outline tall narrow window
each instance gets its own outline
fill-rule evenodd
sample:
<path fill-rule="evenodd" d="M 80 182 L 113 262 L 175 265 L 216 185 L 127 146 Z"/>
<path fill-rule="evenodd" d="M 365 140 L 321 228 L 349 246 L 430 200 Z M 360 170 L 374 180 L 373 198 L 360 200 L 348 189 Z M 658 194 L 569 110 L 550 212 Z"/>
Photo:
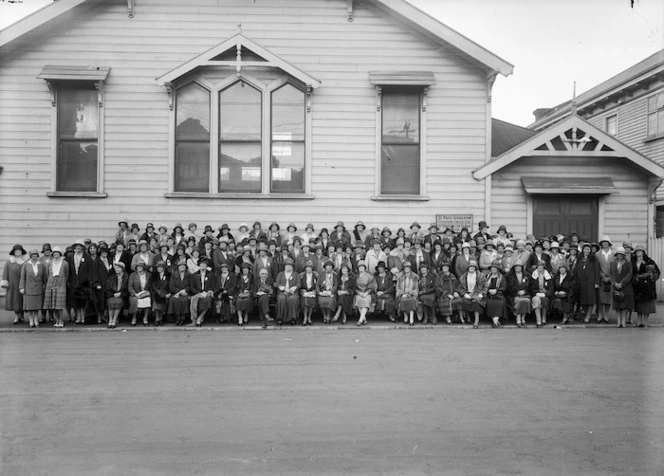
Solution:
<path fill-rule="evenodd" d="M 664 92 L 661 92 L 648 98 L 647 134 L 648 137 L 664 135 Z"/>
<path fill-rule="evenodd" d="M 305 192 L 305 187 L 304 175 L 305 171 L 305 96 L 303 92 L 290 84 L 286 84 L 272 93 L 271 158 L 271 192 Z"/>
<path fill-rule="evenodd" d="M 88 89 L 76 88 L 60 88 L 57 92 L 57 120 L 58 128 L 57 171 L 56 190 L 70 192 L 93 192 L 97 190 L 98 165 L 99 156 L 98 152 L 99 112 L 97 92 L 92 86 Z"/>
<path fill-rule="evenodd" d="M 196 83 L 190 83 L 177 90 L 175 149 L 175 191 L 190 192 L 209 192 L 210 143 L 210 93 L 207 89 Z"/>
<path fill-rule="evenodd" d="M 262 176 L 262 93 L 244 81 L 238 81 L 219 93 L 220 132 L 219 137 L 219 192 L 261 192 Z"/>
<path fill-rule="evenodd" d="M 420 191 L 420 115 L 421 95 L 419 91 L 394 91 L 384 90 L 382 96 L 382 142 L 381 165 L 381 194 L 408 195 L 418 195 Z"/>
<path fill-rule="evenodd" d="M 616 136 L 617 134 L 617 115 L 613 115 L 606 118 L 606 131 L 609 135 Z"/>

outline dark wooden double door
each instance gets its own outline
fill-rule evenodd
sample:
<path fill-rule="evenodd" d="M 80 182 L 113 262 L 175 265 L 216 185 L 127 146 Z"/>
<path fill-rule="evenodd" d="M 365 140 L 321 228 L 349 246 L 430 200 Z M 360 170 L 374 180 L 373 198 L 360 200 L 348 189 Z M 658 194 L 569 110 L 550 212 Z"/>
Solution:
<path fill-rule="evenodd" d="M 578 233 L 580 237 L 594 241 L 598 240 L 598 196 L 578 195 L 557 195 L 553 196 L 547 195 L 537 196 L 533 196 L 533 230 L 535 237 L 556 235 L 560 233 L 568 237 L 572 232 Z"/>

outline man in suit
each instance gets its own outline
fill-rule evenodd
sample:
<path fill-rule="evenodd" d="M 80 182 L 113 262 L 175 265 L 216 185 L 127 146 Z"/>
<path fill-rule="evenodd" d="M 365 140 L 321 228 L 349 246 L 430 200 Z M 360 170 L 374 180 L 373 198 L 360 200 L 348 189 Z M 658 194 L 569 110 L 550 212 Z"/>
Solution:
<path fill-rule="evenodd" d="M 220 240 L 218 248 L 215 249 L 213 253 L 213 271 L 217 277 L 221 272 L 221 265 L 226 264 L 229 268 L 234 269 L 234 259 L 228 251 L 227 246 L 227 242 Z"/>
<path fill-rule="evenodd" d="M 198 264 L 200 268 L 197 272 L 191 275 L 188 282 L 188 294 L 192 296 L 190 308 L 192 322 L 190 325 L 195 325 L 200 328 L 207 312 L 212 307 L 212 299 L 216 281 L 214 275 L 210 269 L 210 260 L 207 258 L 202 258 Z"/>

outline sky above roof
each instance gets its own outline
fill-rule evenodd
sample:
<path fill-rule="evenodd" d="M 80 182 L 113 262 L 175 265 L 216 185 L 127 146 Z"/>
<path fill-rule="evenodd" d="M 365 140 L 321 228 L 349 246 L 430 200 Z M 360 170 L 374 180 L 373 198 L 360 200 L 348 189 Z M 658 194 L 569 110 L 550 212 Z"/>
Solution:
<path fill-rule="evenodd" d="M 534 121 L 532 111 L 540 107 L 550 107 L 571 99 L 574 80 L 577 84 L 577 94 L 587 90 L 656 52 L 664 47 L 664 2 L 660 0 L 410 0 L 412 4 L 516 66 L 513 75 L 506 78 L 500 76 L 494 85 L 493 102 L 493 116 L 525 127 Z M 0 0 L 0 29 L 53 1 L 49 0 Z"/>

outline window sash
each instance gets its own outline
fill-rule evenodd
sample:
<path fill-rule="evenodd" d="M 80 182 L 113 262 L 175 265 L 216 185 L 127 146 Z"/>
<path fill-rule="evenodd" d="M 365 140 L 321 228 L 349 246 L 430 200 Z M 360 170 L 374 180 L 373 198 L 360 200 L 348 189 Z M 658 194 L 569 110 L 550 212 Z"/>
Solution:
<path fill-rule="evenodd" d="M 648 114 L 647 115 L 647 136 L 650 137 L 664 134 L 664 92 L 649 97 L 647 103 Z"/>

